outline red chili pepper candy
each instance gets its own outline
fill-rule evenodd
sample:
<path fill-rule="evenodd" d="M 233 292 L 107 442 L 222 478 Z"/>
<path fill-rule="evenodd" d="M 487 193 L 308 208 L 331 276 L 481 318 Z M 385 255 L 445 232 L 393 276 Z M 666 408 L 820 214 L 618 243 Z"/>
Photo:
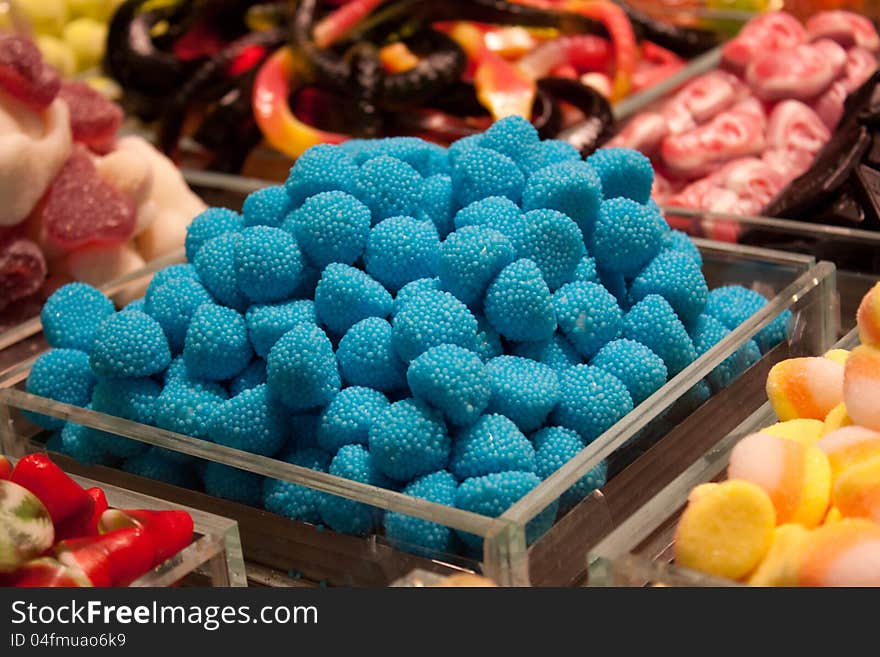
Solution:
<path fill-rule="evenodd" d="M 18 461 L 10 477 L 11 481 L 20 485 L 35 494 L 46 507 L 55 526 L 57 535 L 65 528 L 90 517 L 94 509 L 94 499 L 45 454 L 29 454 Z"/>
<path fill-rule="evenodd" d="M 77 569 L 69 568 L 53 557 L 43 557 L 28 562 L 24 564 L 7 578 L 0 583 L 5 586 L 20 587 L 89 587 L 92 583 Z"/>
<path fill-rule="evenodd" d="M 138 528 L 149 533 L 155 542 L 156 550 L 156 559 L 153 565 L 158 565 L 188 546 L 192 540 L 193 530 L 193 520 L 187 512 L 178 510 L 127 510 L 109 509 L 102 514 L 99 524 L 99 531 L 104 532 L 118 530 L 122 528 Z"/>
<path fill-rule="evenodd" d="M 11 462 L 4 456 L 0 455 L 0 480 L 7 480 L 10 478 L 13 468 Z"/>
<path fill-rule="evenodd" d="M 80 570 L 94 586 L 125 586 L 151 569 L 155 560 L 156 546 L 152 535 L 146 531 L 138 528 L 124 528 L 94 537 L 65 540 L 55 546 L 55 553 L 59 561 L 70 568 Z"/>

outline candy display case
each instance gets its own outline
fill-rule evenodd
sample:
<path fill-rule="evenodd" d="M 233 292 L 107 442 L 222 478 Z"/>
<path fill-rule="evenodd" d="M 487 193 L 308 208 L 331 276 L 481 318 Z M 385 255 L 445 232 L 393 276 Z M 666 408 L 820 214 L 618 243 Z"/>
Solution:
<path fill-rule="evenodd" d="M 320 502 L 338 505 L 344 515 L 363 520 L 350 529 L 367 537 L 343 535 L 311 523 L 291 521 L 273 513 L 185 488 L 186 482 L 164 483 L 110 467 L 69 464 L 69 468 L 93 478 L 238 520 L 241 530 L 244 554 L 249 563 L 305 581 L 347 585 L 385 585 L 416 568 L 443 573 L 468 570 L 481 572 L 501 584 L 569 585 L 583 577 L 583 567 L 570 555 L 583 554 L 712 442 L 738 424 L 753 405 L 766 372 L 776 361 L 794 354 L 813 353 L 833 343 L 838 332 L 834 266 L 807 256 L 698 241 L 709 287 L 741 283 L 761 292 L 770 302 L 498 518 L 429 502 L 368 483 L 362 483 L 28 394 L 23 387 L 34 359 L 29 359 L 5 371 L 0 392 L 3 449 L 12 455 L 43 448 L 51 437 L 26 420 L 21 411 L 38 412 L 170 450 L 302 486 L 295 494 L 319 496 Z M 788 310 L 792 313 L 787 340 L 773 349 L 745 373 L 702 405 L 687 394 L 693 386 L 747 341 Z M 378 517 L 391 512 L 399 523 L 430 521 L 442 535 L 465 536 L 442 544 L 459 547 L 433 552 L 372 532 Z M 609 458 L 609 483 L 565 513 L 557 513 L 557 503 L 569 487 L 605 458 Z"/>
<path fill-rule="evenodd" d="M 689 466 L 671 479 L 669 483 L 590 551 L 586 560 L 589 573 L 588 586 L 740 586 L 740 583 L 683 568 L 675 564 L 673 557 L 674 534 L 678 520 L 693 488 L 701 484 L 723 479 L 733 447 L 745 436 L 773 424 L 777 418 L 769 402 L 761 405 L 733 430 L 714 443 Z M 850 350 L 859 344 L 858 330 L 853 329 L 833 347 Z"/>

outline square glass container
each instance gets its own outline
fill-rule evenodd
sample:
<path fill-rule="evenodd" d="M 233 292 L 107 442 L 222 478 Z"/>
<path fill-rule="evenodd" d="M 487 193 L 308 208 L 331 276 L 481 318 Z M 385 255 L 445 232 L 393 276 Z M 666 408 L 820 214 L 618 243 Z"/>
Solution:
<path fill-rule="evenodd" d="M 46 433 L 27 421 L 19 411 L 36 411 L 143 442 L 300 485 L 336 498 L 342 505 L 357 501 L 356 514 L 373 517 L 366 526 L 391 511 L 482 538 L 482 550 L 429 552 L 386 539 L 381 532 L 360 537 L 337 533 L 306 522 L 292 521 L 269 512 L 106 467 L 70 463 L 70 468 L 96 479 L 238 520 L 246 560 L 257 565 L 307 580 L 334 584 L 383 586 L 416 568 L 446 573 L 461 569 L 479 571 L 503 585 L 571 585 L 584 579 L 584 553 L 740 421 L 753 409 L 767 370 L 781 358 L 823 350 L 837 339 L 839 322 L 835 292 L 835 266 L 805 256 L 698 240 L 709 287 L 739 283 L 757 290 L 769 298 L 768 304 L 496 519 L 429 502 L 384 489 L 28 394 L 23 388 L 34 356 L 8 369 L 0 377 L 0 439 L 4 451 L 14 456 L 45 447 Z M 698 408 L 687 392 L 729 355 L 785 311 L 792 311 L 788 338 L 749 370 Z M 552 528 L 542 535 L 525 537 L 531 521 L 555 505 L 565 491 L 604 458 L 614 459 L 608 484 L 553 521 Z"/>
<path fill-rule="evenodd" d="M 731 451 L 743 437 L 775 423 L 777 419 L 769 403 L 765 402 L 756 407 L 736 428 L 716 441 L 688 467 L 676 474 L 667 485 L 621 523 L 588 553 L 586 560 L 589 573 L 587 586 L 742 586 L 738 582 L 712 576 L 677 566 L 673 559 L 674 532 L 691 490 L 699 484 L 724 479 Z M 857 329 L 853 329 L 833 347 L 850 350 L 860 343 Z M 813 355 L 824 352 L 818 349 Z"/>

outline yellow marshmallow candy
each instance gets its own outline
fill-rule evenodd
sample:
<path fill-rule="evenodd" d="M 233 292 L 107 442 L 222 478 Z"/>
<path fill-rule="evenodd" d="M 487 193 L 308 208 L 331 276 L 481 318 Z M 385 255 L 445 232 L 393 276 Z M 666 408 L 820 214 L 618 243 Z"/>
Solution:
<path fill-rule="evenodd" d="M 769 427 L 762 429 L 760 433 L 766 434 L 808 445 L 813 445 L 817 443 L 823 434 L 824 424 L 822 421 L 813 419 L 795 419 L 777 423 Z"/>
<path fill-rule="evenodd" d="M 832 497 L 833 503 L 844 517 L 853 518 L 865 518 L 880 524 L 880 458 L 876 458 L 848 468 L 835 481 Z"/>
<path fill-rule="evenodd" d="M 833 477 L 836 478 L 852 466 L 876 458 L 880 458 L 880 433 L 858 426 L 847 426 L 826 435 L 817 443 L 817 447 L 827 455 Z"/>
<path fill-rule="evenodd" d="M 822 357 L 791 358 L 777 363 L 769 372 L 766 384 L 767 396 L 778 418 L 783 421 L 801 418 L 807 418 L 823 421 L 829 412 L 843 400 L 844 366 L 832 360 Z"/>
<path fill-rule="evenodd" d="M 784 524 L 774 528 L 772 544 L 765 558 L 748 579 L 748 584 L 762 587 L 795 586 L 797 582 L 797 568 L 800 560 L 799 555 L 809 530 L 798 524 Z"/>
<path fill-rule="evenodd" d="M 841 402 L 830 411 L 826 417 L 823 424 L 823 430 L 822 435 L 824 436 L 845 426 L 849 426 L 853 424 L 852 418 L 848 414 L 845 403 Z"/>

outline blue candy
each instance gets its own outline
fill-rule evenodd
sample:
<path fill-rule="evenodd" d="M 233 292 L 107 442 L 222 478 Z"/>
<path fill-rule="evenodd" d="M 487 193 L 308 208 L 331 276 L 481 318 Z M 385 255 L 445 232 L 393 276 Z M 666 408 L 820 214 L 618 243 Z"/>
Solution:
<path fill-rule="evenodd" d="M 514 355 L 534 360 L 547 365 L 557 372 L 571 366 L 582 363 L 582 359 L 568 339 L 560 333 L 556 333 L 553 337 L 545 341 L 514 344 L 512 350 Z"/>
<path fill-rule="evenodd" d="M 584 448 L 584 444 L 577 433 L 563 427 L 547 427 L 532 435 L 532 441 L 536 450 L 536 473 L 542 480 L 548 477 L 574 457 Z M 562 494 L 559 505 L 564 509 L 568 508 L 579 502 L 594 490 L 605 485 L 607 478 L 607 463 L 604 459 Z"/>
<path fill-rule="evenodd" d="M 247 196 L 242 205 L 243 227 L 262 226 L 279 227 L 286 217 L 291 208 L 291 201 L 283 184 L 267 187 L 253 192 Z"/>
<path fill-rule="evenodd" d="M 379 524 L 379 510 L 359 502 L 336 496 L 323 494 L 319 502 L 319 511 L 322 521 L 334 530 L 346 533 L 359 535 L 366 534 Z M 341 448 L 331 462 L 329 468 L 330 474 L 358 482 L 382 487 L 387 485 L 387 480 L 376 467 L 375 460 L 367 449 L 360 445 L 349 445 Z"/>
<path fill-rule="evenodd" d="M 563 213 L 553 210 L 533 210 L 525 214 L 525 230 L 522 242 L 517 252 L 517 256 L 531 259 L 540 269 L 543 277 L 551 291 L 573 280 L 576 269 L 584 253 L 584 242 L 582 232 L 576 223 Z"/>
<path fill-rule="evenodd" d="M 229 384 L 229 392 L 230 396 L 235 396 L 244 391 L 255 387 L 266 382 L 267 378 L 266 367 L 265 361 L 261 359 L 255 359 L 238 375 L 231 380 Z"/>
<path fill-rule="evenodd" d="M 553 302 L 559 327 L 581 356 L 589 359 L 604 345 L 619 334 L 621 326 L 621 311 L 614 297 L 601 285 L 585 282 L 574 282 L 561 287 L 553 296 Z"/>
<path fill-rule="evenodd" d="M 529 161 L 535 159 L 534 152 L 540 144 L 538 133 L 535 127 L 528 120 L 516 115 L 506 117 L 495 122 L 483 135 L 480 145 L 483 148 L 494 150 L 508 157 L 526 172 Z"/>
<path fill-rule="evenodd" d="M 196 483 L 196 477 L 190 468 L 169 460 L 157 452 L 151 450 L 143 454 L 129 458 L 122 463 L 121 469 L 126 472 L 156 480 L 183 488 L 194 488 Z"/>
<path fill-rule="evenodd" d="M 186 333 L 183 355 L 187 370 L 192 377 L 214 381 L 231 378 L 239 374 L 250 362 L 253 355 L 253 350 L 248 339 L 247 325 L 243 317 L 235 310 L 214 304 L 203 304 L 195 312 Z"/>
<path fill-rule="evenodd" d="M 432 553 L 448 553 L 454 548 L 454 532 L 446 526 L 396 512 L 388 511 L 383 519 L 386 538 L 404 548 L 415 546 L 429 551 L 428 556 Z M 455 496 L 458 484 L 454 476 L 446 470 L 441 470 L 420 477 L 406 486 L 402 492 L 413 497 L 448 506 L 454 506 Z M 421 553 L 423 549 L 415 550 Z"/>
<path fill-rule="evenodd" d="M 746 321 L 767 304 L 766 299 L 757 292 L 737 285 L 714 288 L 708 295 L 704 312 L 715 317 L 729 330 L 733 330 Z M 787 334 L 788 323 L 791 319 L 791 312 L 787 310 L 773 319 L 769 324 L 755 335 L 754 339 L 763 354 L 784 340 Z"/>
<path fill-rule="evenodd" d="M 115 460 L 113 456 L 98 446 L 92 437 L 94 430 L 67 421 L 60 434 L 61 446 L 61 451 L 65 454 L 86 465 L 111 465 Z"/>
<path fill-rule="evenodd" d="M 706 305 L 708 289 L 700 267 L 692 258 L 682 252 L 666 250 L 657 255 L 637 276 L 630 287 L 629 293 L 631 302 L 636 303 L 651 294 L 658 294 L 664 297 L 674 309 L 683 323 L 688 324 L 695 321 Z"/>
<path fill-rule="evenodd" d="M 457 231 L 468 226 L 481 226 L 496 230 L 506 236 L 516 248 L 522 242 L 525 230 L 525 220 L 519 206 L 506 197 L 490 196 L 474 202 L 458 211 L 454 218 L 454 226 Z"/>
<path fill-rule="evenodd" d="M 538 266 L 530 259 L 520 259 L 510 264 L 502 270 L 488 288 L 484 301 L 484 311 L 489 323 L 504 337 L 510 340 L 525 342 L 549 339 L 556 329 L 557 325 L 553 304 L 553 298 Z"/>
<path fill-rule="evenodd" d="M 429 221 L 433 223 L 441 239 L 445 238 L 453 228 L 453 204 L 454 204 L 451 178 L 447 175 L 438 174 L 430 177 L 423 181 L 420 193 L 421 200 L 414 213 L 416 219 Z"/>
<path fill-rule="evenodd" d="M 422 177 L 412 166 L 394 157 L 386 155 L 380 155 L 362 164 L 357 175 L 357 190 L 355 194 L 362 202 L 368 206 L 372 214 L 372 222 L 376 224 L 387 218 L 403 215 L 409 215 L 415 211 L 419 202 L 419 194 L 422 184 Z"/>
<path fill-rule="evenodd" d="M 451 233 L 441 245 L 438 270 L 439 280 L 444 289 L 472 308 L 479 307 L 489 285 L 499 272 L 515 259 L 515 249 L 505 235 L 493 229 L 481 226 L 466 226 Z"/>
<path fill-rule="evenodd" d="M 439 236 L 433 223 L 418 220 L 408 216 L 394 216 L 382 221 L 372 228 L 369 234 L 364 255 L 365 270 L 394 294 L 405 284 L 423 278 L 430 278 L 437 275 L 440 246 Z"/>
<path fill-rule="evenodd" d="M 491 414 L 482 416 L 472 425 L 464 430 L 456 437 L 450 459 L 450 471 L 460 480 L 513 470 L 529 472 L 534 472 L 536 467 L 535 450 L 531 443 L 512 421 L 503 415 Z"/>
<path fill-rule="evenodd" d="M 279 228 L 264 226 L 257 226 L 244 229 L 241 233 L 241 239 L 235 242 L 234 261 L 237 288 L 253 303 L 268 303 L 290 298 L 300 284 L 304 265 L 302 254 L 296 240 L 287 232 Z"/>
<path fill-rule="evenodd" d="M 547 166 L 537 171 L 528 179 L 523 195 L 523 206 L 524 210 L 543 209 L 553 209 L 561 212 L 576 222 L 585 237 L 589 237 L 592 233 L 603 195 L 599 177 L 592 167 L 582 161 L 569 161 Z"/>
<path fill-rule="evenodd" d="M 407 381 L 414 396 L 441 411 L 450 423 L 459 426 L 472 423 L 479 417 L 489 402 L 490 388 L 485 365 L 476 353 L 452 344 L 444 344 L 430 348 L 410 363 L 407 373 Z"/>
<path fill-rule="evenodd" d="M 424 278 L 412 281 L 400 288 L 395 296 L 392 311 L 392 315 L 396 315 L 400 309 L 407 300 L 425 291 L 441 291 L 442 287 L 438 276 L 433 278 Z"/>
<path fill-rule="evenodd" d="M 649 295 L 633 306 L 623 319 L 622 326 L 623 337 L 642 343 L 663 359 L 670 378 L 678 373 L 697 358 L 694 346 L 685 328 L 667 301 L 659 295 Z"/>
<path fill-rule="evenodd" d="M 183 349 L 187 329 L 195 312 L 202 304 L 214 302 L 211 295 L 197 280 L 182 277 L 170 280 L 157 287 L 150 287 L 145 298 L 144 312 L 158 322 L 165 334 L 172 352 L 178 353 Z"/>
<path fill-rule="evenodd" d="M 267 359 L 267 384 L 272 393 L 292 411 L 296 412 L 324 406 L 339 392 L 341 383 L 336 360 L 331 342 L 319 327 L 307 324 L 299 324 L 281 337 L 272 348 Z"/>
<path fill-rule="evenodd" d="M 477 318 L 478 324 L 478 328 L 475 342 L 474 351 L 484 362 L 497 356 L 502 355 L 503 349 L 500 336 L 497 332 L 482 315 Z"/>
<path fill-rule="evenodd" d="M 197 253 L 193 262 L 196 270 L 202 283 L 219 303 L 237 310 L 244 310 L 248 304 L 248 300 L 238 285 L 235 263 L 235 255 L 238 243 L 242 240 L 241 232 L 223 234 L 210 240 L 203 245 Z"/>
<path fill-rule="evenodd" d="M 131 301 L 122 308 L 121 311 L 138 310 L 136 311 L 145 312 L 146 304 L 145 298 L 141 297 L 141 298 Z"/>
<path fill-rule="evenodd" d="M 451 441 L 441 416 L 422 402 L 412 399 L 405 399 L 392 404 L 374 421 L 369 431 L 369 448 L 375 467 L 383 474 L 393 480 L 405 482 L 446 466 L 451 451 Z"/>
<path fill-rule="evenodd" d="M 205 210 L 195 217 L 187 228 L 187 232 L 185 240 L 185 250 L 188 263 L 193 263 L 198 253 L 207 242 L 217 237 L 230 233 L 236 233 L 243 228 L 243 219 L 239 214 L 232 210 L 220 207 L 212 207 Z"/>
<path fill-rule="evenodd" d="M 94 345 L 90 353 L 90 365 L 97 376 L 108 377 L 136 377 L 149 376 L 163 371 L 171 362 L 171 354 L 168 341 L 159 323 L 148 315 L 138 311 L 126 311 L 109 316 L 102 322 L 95 336 Z"/>
<path fill-rule="evenodd" d="M 347 384 L 370 387 L 385 392 L 392 392 L 405 386 L 406 365 L 400 360 L 393 346 L 392 338 L 393 328 L 386 320 L 374 317 L 363 320 L 352 326 L 340 341 L 336 353 L 343 378 Z"/>
<path fill-rule="evenodd" d="M 310 196 L 323 192 L 335 190 L 351 193 L 355 191 L 358 169 L 352 158 L 340 148 L 332 145 L 320 144 L 305 151 L 296 161 L 285 183 L 285 187 L 293 207 L 297 207 Z"/>
<path fill-rule="evenodd" d="M 487 364 L 491 394 L 487 412 L 502 414 L 511 420 L 524 432 L 531 432 L 542 425 L 559 400 L 560 392 L 559 379 L 556 373 L 547 365 L 526 358 L 504 355 L 492 359 Z"/>
<path fill-rule="evenodd" d="M 354 324 L 369 317 L 386 318 L 391 312 L 393 303 L 391 294 L 377 281 L 369 275 L 360 270 L 345 264 L 334 263 L 327 266 L 316 289 L 314 306 L 317 321 L 336 335 L 342 335 Z"/>
<path fill-rule="evenodd" d="M 263 384 L 242 392 L 236 396 L 219 404 L 212 414 L 208 422 L 208 435 L 212 441 L 225 446 L 265 456 L 274 456 L 282 449 L 288 437 L 287 416 L 284 408 L 270 396 L 268 386 Z"/>
<path fill-rule="evenodd" d="M 93 346 L 96 334 L 103 321 L 115 312 L 113 303 L 98 290 L 84 283 L 71 283 L 61 287 L 48 297 L 41 311 L 40 318 L 44 335 L 51 347 L 77 349 L 89 352 Z"/>
<path fill-rule="evenodd" d="M 73 349 L 52 349 L 40 355 L 34 363 L 28 376 L 26 387 L 27 392 L 63 403 L 84 407 L 89 404 L 96 381 L 89 364 L 89 357 L 85 352 Z M 64 420 L 28 411 L 26 414 L 32 421 L 46 429 L 54 430 L 63 428 Z"/>
<path fill-rule="evenodd" d="M 602 284 L 598 273 L 595 259 L 585 254 L 579 262 L 575 270 L 573 281 L 588 282 Z"/>
<path fill-rule="evenodd" d="M 491 196 L 504 196 L 517 204 L 520 200 L 525 182 L 524 176 L 514 161 L 499 152 L 478 146 L 450 159 L 452 163 L 452 181 L 455 198 L 461 207 Z"/>
<path fill-rule="evenodd" d="M 370 209 L 351 195 L 337 191 L 319 193 L 310 198 L 286 220 L 282 227 L 294 235 L 309 262 L 320 270 L 334 262 L 346 264 L 352 264 L 360 258 L 363 252 L 370 229 L 371 217 Z"/>
<path fill-rule="evenodd" d="M 590 239 L 589 246 L 599 268 L 628 275 L 634 275 L 656 256 L 660 249 L 662 236 L 668 229 L 664 219 L 657 211 L 626 198 L 611 198 L 601 204 L 594 231 Z"/>
<path fill-rule="evenodd" d="M 618 197 L 624 197 L 640 203 L 645 203 L 649 200 L 654 177 L 654 172 L 650 160 L 644 155 L 636 150 L 625 148 L 608 147 L 599 149 L 589 156 L 586 161 L 595 169 L 601 179 L 603 195 L 607 199 Z"/>
<path fill-rule="evenodd" d="M 643 344 L 630 339 L 619 339 L 610 342 L 600 349 L 590 364 L 612 374 L 625 385 L 635 407 L 664 385 L 667 379 L 667 369 L 662 359 Z"/>
<path fill-rule="evenodd" d="M 318 523 L 322 520 L 319 511 L 319 505 L 325 494 L 311 488 L 290 482 L 276 479 L 266 478 L 263 483 L 262 499 L 264 507 L 269 511 L 293 519 L 311 523 Z M 331 459 L 330 455 L 320 450 L 312 448 L 304 448 L 290 455 L 283 460 L 289 463 L 321 472 L 327 472 Z"/>
<path fill-rule="evenodd" d="M 262 358 L 266 358 L 270 350 L 281 336 L 300 323 L 316 324 L 316 318 L 314 302 L 306 299 L 266 305 L 254 305 L 249 308 L 245 316 L 250 341 L 256 353 Z"/>
<path fill-rule="evenodd" d="M 726 387 L 749 367 L 759 360 L 761 356 L 761 352 L 754 340 L 750 340 L 722 361 L 706 378 L 708 382 L 714 389 L 719 390 Z M 728 336 L 731 332 L 712 315 L 700 315 L 689 331 L 698 357 L 705 353 Z"/>
<path fill-rule="evenodd" d="M 392 342 L 397 355 L 404 361 L 408 363 L 432 347 L 447 343 L 473 349 L 475 345 L 478 326 L 476 319 L 466 306 L 449 293 L 427 291 L 415 295 L 405 303 L 393 319 L 393 327 Z"/>
<path fill-rule="evenodd" d="M 560 378 L 561 388 L 560 400 L 553 412 L 552 419 L 554 423 L 577 432 L 585 443 L 589 444 L 627 414 L 633 407 L 632 399 L 625 385 L 614 376 L 599 368 L 586 365 L 578 365 L 563 372 Z"/>
<path fill-rule="evenodd" d="M 161 286 L 170 281 L 182 278 L 186 278 L 199 281 L 198 273 L 193 264 L 185 263 L 168 266 L 168 267 L 158 270 L 154 275 L 147 288 L 145 296 L 150 293 L 151 289 Z"/>
<path fill-rule="evenodd" d="M 205 440 L 208 436 L 208 423 L 212 415 L 219 405 L 225 401 L 224 397 L 213 393 L 205 389 L 194 388 L 184 385 L 169 385 L 164 388 L 155 403 L 154 420 L 157 427 Z M 186 455 L 176 454 L 186 459 Z M 170 456 L 171 460 L 175 460 L 175 456 Z"/>
<path fill-rule="evenodd" d="M 447 151 L 449 163 L 452 164 L 460 157 L 469 151 L 480 146 L 483 137 L 483 133 L 477 133 L 459 139 L 451 144 Z"/>
<path fill-rule="evenodd" d="M 382 415 L 389 405 L 387 398 L 379 391 L 369 388 L 354 386 L 343 389 L 324 410 L 320 417 L 316 436 L 318 447 L 330 453 L 336 453 L 340 447 L 351 444 L 367 445 L 369 431 L 374 422 Z"/>
<path fill-rule="evenodd" d="M 258 507 L 262 506 L 264 477 L 248 471 L 215 462 L 208 461 L 201 476 L 205 490 L 208 494 L 243 504 Z"/>
<path fill-rule="evenodd" d="M 687 234 L 679 230 L 667 230 L 663 235 L 661 243 L 661 249 L 681 252 L 690 257 L 701 267 L 703 263 L 702 256 L 698 248 Z"/>

